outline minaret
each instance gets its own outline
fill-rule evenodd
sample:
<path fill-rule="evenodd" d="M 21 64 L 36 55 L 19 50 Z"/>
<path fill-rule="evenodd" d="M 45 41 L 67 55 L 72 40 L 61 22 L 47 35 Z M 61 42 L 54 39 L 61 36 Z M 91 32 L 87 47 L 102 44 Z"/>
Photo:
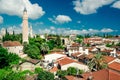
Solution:
<path fill-rule="evenodd" d="M 24 8 L 23 15 L 22 30 L 22 37 L 23 43 L 29 43 L 28 40 L 28 17 L 26 8 Z"/>
<path fill-rule="evenodd" d="M 33 37 L 32 26 L 30 26 L 30 33 L 29 34 L 32 39 Z"/>
<path fill-rule="evenodd" d="M 4 28 L 2 28 L 1 31 L 2 36 L 5 36 L 6 34 L 6 29 Z"/>

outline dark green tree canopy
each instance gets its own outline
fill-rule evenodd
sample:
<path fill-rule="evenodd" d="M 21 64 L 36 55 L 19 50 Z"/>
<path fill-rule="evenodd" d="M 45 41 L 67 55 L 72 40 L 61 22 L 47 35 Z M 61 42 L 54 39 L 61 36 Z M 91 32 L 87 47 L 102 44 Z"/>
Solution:
<path fill-rule="evenodd" d="M 54 74 L 51 73 L 46 71 L 41 71 L 38 75 L 38 76 L 37 80 L 54 80 Z"/>
<path fill-rule="evenodd" d="M 0 64 L 1 64 L 3 65 L 0 65 L 0 69 L 1 68 L 9 67 L 15 64 L 18 64 L 20 59 L 21 58 L 17 55 L 13 53 L 7 53 L 9 52 L 5 49 L 1 47 L 0 48 Z"/>
<path fill-rule="evenodd" d="M 30 57 L 34 59 L 40 59 L 40 52 L 39 48 L 35 45 L 26 44 L 28 45 L 24 45 L 24 53 L 28 55 Z"/>
<path fill-rule="evenodd" d="M 5 34 L 7 35 L 3 36 L 2 40 L 3 42 L 6 41 L 18 41 L 22 43 L 22 34 L 14 34 L 12 35 L 8 33 Z"/>

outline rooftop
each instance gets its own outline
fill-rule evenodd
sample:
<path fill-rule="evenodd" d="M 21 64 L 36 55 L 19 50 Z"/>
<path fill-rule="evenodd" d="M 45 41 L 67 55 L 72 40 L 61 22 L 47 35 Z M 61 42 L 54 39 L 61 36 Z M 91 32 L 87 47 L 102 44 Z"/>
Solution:
<path fill-rule="evenodd" d="M 68 57 L 65 57 L 61 58 L 57 60 L 58 64 L 62 66 L 68 64 L 75 62 L 78 63 L 78 62 Z"/>
<path fill-rule="evenodd" d="M 50 72 L 53 73 L 58 71 L 58 68 L 56 67 L 52 67 L 54 68 L 50 69 Z"/>
<path fill-rule="evenodd" d="M 93 72 L 91 73 L 93 74 L 87 73 L 83 74 L 84 79 L 82 79 L 82 80 L 86 79 L 84 80 L 87 80 L 89 76 L 92 76 L 93 78 L 93 80 L 120 80 L 120 74 L 117 72 L 107 69 L 104 69 L 99 71 Z"/>
<path fill-rule="evenodd" d="M 9 47 L 18 46 L 22 46 L 20 42 L 16 41 L 6 41 L 4 42 L 3 43 L 4 48 L 5 47 Z"/>
<path fill-rule="evenodd" d="M 110 64 L 109 63 L 108 67 L 113 70 L 119 71 L 120 73 L 120 63 L 116 62 L 114 62 Z"/>
<path fill-rule="evenodd" d="M 111 56 L 104 56 L 105 62 L 108 63 L 114 60 L 115 60 L 115 58 Z"/>

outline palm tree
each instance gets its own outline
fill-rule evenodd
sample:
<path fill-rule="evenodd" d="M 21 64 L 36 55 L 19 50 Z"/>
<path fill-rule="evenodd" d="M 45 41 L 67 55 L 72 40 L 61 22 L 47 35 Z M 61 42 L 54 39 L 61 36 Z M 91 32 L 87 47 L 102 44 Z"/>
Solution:
<path fill-rule="evenodd" d="M 88 67 L 89 65 L 90 70 L 93 70 L 94 67 L 96 70 L 99 70 L 107 67 L 107 65 L 105 64 L 103 56 L 102 57 L 101 53 L 99 53 L 97 54 L 96 55 L 93 59 L 92 57 L 92 60 L 88 62 Z"/>
<path fill-rule="evenodd" d="M 49 48 L 49 47 L 46 43 L 42 43 L 40 47 L 42 52 L 43 56 L 48 52 Z"/>

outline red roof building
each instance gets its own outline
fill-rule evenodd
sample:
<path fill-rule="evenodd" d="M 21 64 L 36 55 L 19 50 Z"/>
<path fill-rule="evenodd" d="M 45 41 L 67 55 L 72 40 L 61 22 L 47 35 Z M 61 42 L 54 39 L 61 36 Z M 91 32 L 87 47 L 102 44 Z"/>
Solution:
<path fill-rule="evenodd" d="M 17 41 L 5 41 L 4 43 L 3 41 L 3 46 L 6 47 L 19 46 L 21 46 L 21 43 Z"/>
<path fill-rule="evenodd" d="M 104 56 L 105 63 L 109 64 L 111 62 L 117 58 L 110 56 Z"/>
<path fill-rule="evenodd" d="M 87 80 L 91 75 L 93 79 L 91 80 L 120 80 L 120 73 L 117 72 L 112 70 L 106 69 L 102 69 L 104 70 L 95 71 L 97 72 L 92 72 L 92 74 L 88 73 L 83 74 L 83 79 L 82 79 L 80 80 L 84 80 L 84 79 Z"/>
<path fill-rule="evenodd" d="M 116 62 L 114 62 L 108 65 L 109 69 L 110 69 L 120 72 L 120 63 Z"/>

